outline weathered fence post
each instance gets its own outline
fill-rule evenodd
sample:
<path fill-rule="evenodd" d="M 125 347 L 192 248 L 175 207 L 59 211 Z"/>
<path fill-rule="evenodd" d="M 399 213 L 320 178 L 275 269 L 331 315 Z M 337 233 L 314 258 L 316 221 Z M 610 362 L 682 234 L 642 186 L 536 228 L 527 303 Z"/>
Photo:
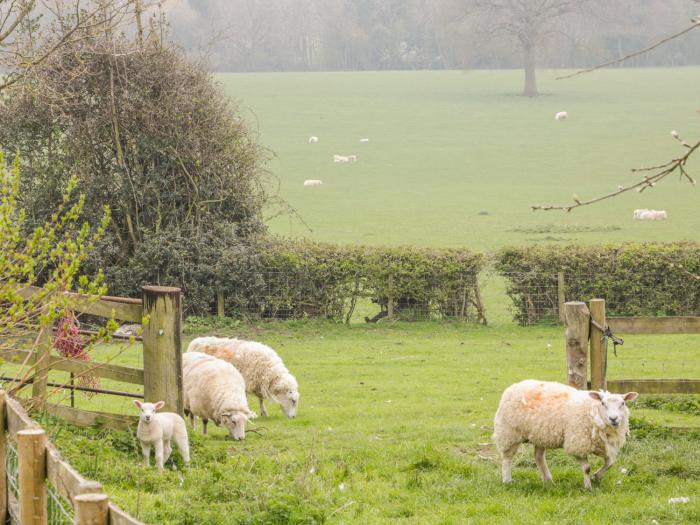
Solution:
<path fill-rule="evenodd" d="M 7 520 L 7 479 L 6 464 L 7 442 L 6 431 L 7 427 L 6 422 L 6 416 L 5 391 L 0 389 L 0 523 L 4 524 Z"/>
<path fill-rule="evenodd" d="M 219 318 L 221 318 L 225 317 L 225 311 L 224 292 L 220 290 L 218 291 L 217 292 L 217 314 Z"/>
<path fill-rule="evenodd" d="M 143 310 L 144 317 L 148 317 L 148 324 L 143 327 L 144 394 L 146 402 L 165 401 L 165 410 L 183 414 L 182 383 L 181 328 L 181 289 L 172 287 L 146 286 L 142 288 Z"/>
<path fill-rule="evenodd" d="M 605 390 L 607 386 L 606 372 L 607 366 L 607 348 L 603 341 L 603 332 L 595 324 L 591 323 L 590 332 L 590 352 L 591 374 L 591 390 Z M 605 299 L 592 299 L 589 303 L 589 307 L 591 319 L 596 322 L 599 326 L 604 328 L 606 324 L 605 303 Z"/>
<path fill-rule="evenodd" d="M 34 363 L 35 368 L 32 389 L 32 394 L 36 408 L 42 408 L 47 398 L 47 386 L 51 345 L 51 335 L 52 331 L 51 327 L 43 327 L 40 331 L 37 340 L 37 344 L 34 357 Z"/>
<path fill-rule="evenodd" d="M 584 302 L 567 302 L 564 306 L 565 313 L 567 368 L 567 384 L 578 389 L 587 389 L 587 356 L 590 320 L 590 315 L 587 307 Z"/>
<path fill-rule="evenodd" d="M 107 495 L 100 493 L 90 493 L 77 496 L 74 499 L 75 509 L 75 514 L 74 525 L 108 525 L 109 504 Z"/>
<path fill-rule="evenodd" d="M 563 271 L 559 271 L 557 276 L 558 280 L 558 284 L 557 288 L 558 294 L 558 306 L 560 321 L 565 322 L 565 317 L 564 306 L 566 301 L 565 296 L 565 276 Z"/>
<path fill-rule="evenodd" d="M 21 525 L 46 525 L 48 517 L 46 479 L 46 436 L 43 429 L 28 429 L 17 432 L 18 472 L 18 481 L 20 520 Z"/>
<path fill-rule="evenodd" d="M 394 295 L 393 279 L 393 275 L 389 275 L 388 280 L 388 288 L 389 290 L 387 304 L 387 317 L 392 318 L 394 314 L 394 300 L 393 293 Z"/>

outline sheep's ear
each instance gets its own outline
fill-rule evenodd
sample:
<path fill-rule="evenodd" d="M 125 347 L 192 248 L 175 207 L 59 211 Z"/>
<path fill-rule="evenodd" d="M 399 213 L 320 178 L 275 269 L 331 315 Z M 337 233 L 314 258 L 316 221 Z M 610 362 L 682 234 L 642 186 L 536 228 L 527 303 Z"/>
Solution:
<path fill-rule="evenodd" d="M 138 408 L 140 409 L 142 405 L 141 401 L 137 400 L 134 400 L 134 405 Z"/>
<path fill-rule="evenodd" d="M 587 393 L 591 398 L 597 401 L 602 401 L 602 397 L 600 393 L 595 391 L 591 391 Z"/>
<path fill-rule="evenodd" d="M 222 420 L 226 420 L 230 418 L 230 414 L 222 414 L 221 418 Z"/>
<path fill-rule="evenodd" d="M 636 392 L 627 392 L 623 397 L 624 400 L 627 401 L 633 401 L 638 397 L 638 393 Z"/>
<path fill-rule="evenodd" d="M 164 401 L 159 401 L 153 406 L 155 406 L 155 410 L 159 410 L 159 409 L 163 408 L 164 404 L 165 404 Z"/>

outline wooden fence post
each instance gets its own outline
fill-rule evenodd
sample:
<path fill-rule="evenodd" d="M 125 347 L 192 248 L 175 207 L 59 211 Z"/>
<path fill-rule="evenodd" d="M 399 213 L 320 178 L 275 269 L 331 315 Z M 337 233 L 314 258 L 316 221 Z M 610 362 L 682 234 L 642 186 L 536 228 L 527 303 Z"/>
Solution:
<path fill-rule="evenodd" d="M 218 291 L 217 292 L 217 314 L 219 318 L 221 318 L 225 317 L 225 311 L 224 292 L 220 290 Z"/>
<path fill-rule="evenodd" d="M 389 275 L 388 280 L 388 287 L 389 291 L 387 301 L 387 317 L 392 318 L 394 314 L 394 300 L 393 293 L 394 295 L 393 279 L 393 275 Z"/>
<path fill-rule="evenodd" d="M 40 409 L 44 405 L 47 395 L 47 386 L 51 345 L 51 339 L 52 331 L 51 327 L 43 327 L 40 331 L 37 341 L 33 363 L 35 367 L 32 388 L 32 397 L 34 398 L 35 406 Z"/>
<path fill-rule="evenodd" d="M 566 341 L 567 365 L 567 384 L 578 389 L 587 389 L 587 356 L 590 321 L 590 315 L 587 307 L 584 302 L 568 302 L 564 304 L 566 329 L 565 333 Z"/>
<path fill-rule="evenodd" d="M 591 374 L 591 390 L 605 390 L 607 386 L 606 372 L 607 368 L 607 349 L 603 342 L 603 333 L 598 327 L 591 323 L 590 332 L 590 352 Z M 605 299 L 592 299 L 589 303 L 589 307 L 591 318 L 595 322 L 602 327 L 606 326 Z"/>
<path fill-rule="evenodd" d="M 6 460 L 7 444 L 6 429 L 7 431 L 6 416 L 5 391 L 0 389 L 0 523 L 4 524 L 7 520 L 7 483 Z"/>
<path fill-rule="evenodd" d="M 183 415 L 181 335 L 181 289 L 172 287 L 146 286 L 142 287 L 143 313 L 149 322 L 143 328 L 144 397 L 147 402 L 165 401 L 165 410 Z"/>
<path fill-rule="evenodd" d="M 18 472 L 18 481 L 20 516 L 20 524 L 25 525 L 46 525 L 48 517 L 46 479 L 46 436 L 43 429 L 28 429 L 17 432 Z"/>
<path fill-rule="evenodd" d="M 75 510 L 74 517 L 74 525 L 107 525 L 109 517 L 109 502 L 106 494 L 98 493 L 90 493 L 88 494 L 79 495 L 74 498 Z"/>
<path fill-rule="evenodd" d="M 565 276 L 563 271 L 559 271 L 557 276 L 558 280 L 558 285 L 557 289 L 558 293 L 558 306 L 560 321 L 565 323 L 565 315 L 564 306 L 566 301 L 565 296 Z"/>

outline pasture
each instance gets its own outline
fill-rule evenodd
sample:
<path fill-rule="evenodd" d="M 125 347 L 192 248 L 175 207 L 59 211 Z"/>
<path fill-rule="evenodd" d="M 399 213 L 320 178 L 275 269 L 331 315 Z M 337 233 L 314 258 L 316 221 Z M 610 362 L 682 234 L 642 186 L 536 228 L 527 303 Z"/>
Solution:
<path fill-rule="evenodd" d="M 276 154 L 268 168 L 279 181 L 280 195 L 301 214 L 311 231 L 285 214 L 269 221 L 273 233 L 325 241 L 372 244 L 459 245 L 488 250 L 507 244 L 542 242 L 582 242 L 698 239 L 698 190 L 674 177 L 642 194 L 633 192 L 596 206 L 568 213 L 529 211 L 531 203 L 571 204 L 574 192 L 584 199 L 606 193 L 635 179 L 629 168 L 664 163 L 680 153 L 681 147 L 669 135 L 674 128 L 691 141 L 697 137 L 700 103 L 699 68 L 605 70 L 558 82 L 555 71 L 540 71 L 540 98 L 530 100 L 516 95 L 521 87 L 522 71 L 474 71 L 218 74 L 227 93 L 240 102 L 262 142 Z M 632 221 L 632 211 L 637 208 L 667 209 L 670 220 L 660 223 Z M 333 164 L 333 154 L 358 154 L 358 163 Z M 322 187 L 302 187 L 305 179 L 323 179 Z M 557 122 L 553 117 L 560 109 L 569 112 L 569 121 Z M 697 174 L 700 163 L 696 158 L 689 168 Z M 319 144 L 308 144 L 311 135 L 320 137 Z"/>
<path fill-rule="evenodd" d="M 191 433 L 193 466 L 184 472 L 176 452 L 177 470 L 167 470 L 163 477 L 141 466 L 137 438 L 127 433 L 70 428 L 54 419 L 48 427 L 66 458 L 85 475 L 103 482 L 114 501 L 147 523 L 197 524 L 376 523 L 438 524 L 485 523 L 652 523 L 691 523 L 700 519 L 696 497 L 700 489 L 700 463 L 696 444 L 699 433 L 675 435 L 656 423 L 698 425 L 697 406 L 687 406 L 687 396 L 676 402 L 640 401 L 641 409 L 633 409 L 633 434 L 619 461 L 592 494 L 585 493 L 577 462 L 557 451 L 549 455 L 556 486 L 543 488 L 536 472 L 530 445 L 522 447 L 514 471 L 514 485 L 502 487 L 495 451 L 490 443 L 493 414 L 503 387 L 525 377 L 565 380 L 563 327 L 518 327 L 508 323 L 489 328 L 455 323 L 409 323 L 351 326 L 295 321 L 235 328 L 196 328 L 197 332 L 231 333 L 264 341 L 277 349 L 300 382 L 301 399 L 299 417 L 289 422 L 274 405 L 270 417 L 256 420 L 260 434 L 250 433 L 244 442 L 228 441 L 219 427 L 204 438 L 199 428 Z M 610 364 L 611 377 L 698 376 L 697 336 L 631 336 Z M 77 394 L 77 406 L 136 414 L 129 399 L 100 396 L 88 400 Z M 100 348 L 98 358 L 121 353 L 113 362 L 138 365 L 140 348 Z M 669 505 L 668 498 L 690 495 L 690 505 Z M 134 388 L 103 380 L 106 388 Z"/>

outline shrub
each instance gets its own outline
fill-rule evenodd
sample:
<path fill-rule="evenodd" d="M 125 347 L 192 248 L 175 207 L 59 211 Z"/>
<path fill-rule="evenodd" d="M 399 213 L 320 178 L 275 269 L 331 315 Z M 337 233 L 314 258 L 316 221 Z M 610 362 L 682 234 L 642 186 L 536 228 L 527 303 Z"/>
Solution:
<path fill-rule="evenodd" d="M 700 244 L 689 242 L 672 243 L 631 243 L 619 245 L 571 245 L 567 246 L 549 245 L 504 248 L 496 256 L 496 270 L 507 279 L 507 293 L 514 303 L 516 320 L 523 325 L 556 316 L 558 299 L 557 290 L 557 272 L 564 271 L 566 300 L 587 300 L 594 297 L 606 298 L 606 308 L 609 315 L 625 316 L 700 315 Z"/>

